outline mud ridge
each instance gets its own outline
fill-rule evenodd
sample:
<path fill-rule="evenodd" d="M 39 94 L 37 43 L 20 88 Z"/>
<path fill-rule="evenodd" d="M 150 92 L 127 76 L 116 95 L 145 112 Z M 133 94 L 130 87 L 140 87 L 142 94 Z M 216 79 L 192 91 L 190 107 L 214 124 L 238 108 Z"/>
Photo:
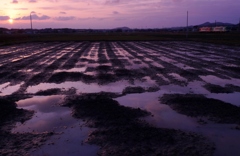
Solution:
<path fill-rule="evenodd" d="M 205 117 L 212 121 L 213 121 L 217 123 L 240 124 L 240 107 L 215 99 L 210 98 L 206 98 L 205 96 L 197 94 L 164 94 L 163 96 L 158 99 L 162 102 L 161 103 L 169 105 L 171 108 L 182 114 L 184 114 L 193 117 Z"/>
<path fill-rule="evenodd" d="M 80 96 L 70 97 L 66 99 L 65 105 L 73 107 L 73 117 L 80 118 L 86 121 L 88 126 L 96 128 L 96 130 L 91 133 L 86 141 L 87 143 L 99 145 L 101 148 L 97 154 L 107 156 L 110 155 L 118 155 L 116 156 L 125 155 L 180 155 L 213 155 L 214 145 L 205 138 L 197 134 L 183 132 L 179 130 L 155 128 L 139 118 L 150 115 L 150 113 L 144 110 L 121 106 L 118 102 L 103 94 L 87 94 Z"/>

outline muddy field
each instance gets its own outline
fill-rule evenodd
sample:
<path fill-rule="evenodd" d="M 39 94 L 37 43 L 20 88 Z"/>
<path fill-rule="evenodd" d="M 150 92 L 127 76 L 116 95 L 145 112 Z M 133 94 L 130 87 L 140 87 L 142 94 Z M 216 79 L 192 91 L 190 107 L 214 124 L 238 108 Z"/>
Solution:
<path fill-rule="evenodd" d="M 238 144 L 240 137 L 240 47 L 221 46 L 207 43 L 168 41 L 153 41 L 149 42 L 61 42 L 29 43 L 0 47 L 0 109 L 2 113 L 0 122 L 0 155 L 19 155 L 16 151 L 20 151 L 22 155 L 152 155 L 240 155 Z"/>

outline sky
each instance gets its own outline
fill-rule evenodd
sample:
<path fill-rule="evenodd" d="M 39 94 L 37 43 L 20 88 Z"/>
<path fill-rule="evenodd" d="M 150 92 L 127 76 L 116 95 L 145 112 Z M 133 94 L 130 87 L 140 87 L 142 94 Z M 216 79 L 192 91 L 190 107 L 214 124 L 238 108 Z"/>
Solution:
<path fill-rule="evenodd" d="M 171 27 L 186 26 L 187 16 L 187 10 L 189 14 L 189 25 L 196 25 L 208 22 L 223 22 L 237 24 L 240 19 L 240 0 L 0 0 L 0 27 L 11 28 L 18 28 L 23 29 L 31 27 L 30 22 L 30 13 L 31 15 L 33 28 L 37 29 L 48 28 L 65 28 L 88 29 L 108 29 L 120 27 L 139 28 L 162 28 Z"/>

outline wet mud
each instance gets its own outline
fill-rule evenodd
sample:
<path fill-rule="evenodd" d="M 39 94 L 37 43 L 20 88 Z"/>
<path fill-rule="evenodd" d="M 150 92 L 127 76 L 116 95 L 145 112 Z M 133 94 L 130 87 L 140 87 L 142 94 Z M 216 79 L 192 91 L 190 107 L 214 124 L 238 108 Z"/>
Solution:
<path fill-rule="evenodd" d="M 35 93 L 35 95 L 39 96 L 40 94 L 40 96 L 55 95 L 71 95 L 76 94 L 76 89 L 74 88 L 69 88 L 68 90 L 57 88 L 50 88 L 52 89 L 42 90 L 41 90 Z"/>
<path fill-rule="evenodd" d="M 204 87 L 205 88 L 210 92 L 213 93 L 229 93 L 240 92 L 240 87 L 238 86 L 236 86 L 231 84 L 227 84 L 223 87 L 219 85 L 211 84 L 207 83 L 209 84 L 205 84 Z"/>
<path fill-rule="evenodd" d="M 16 108 L 16 103 L 11 99 L 6 98 L 1 96 L 0 101 L 0 108 L 1 112 L 0 117 L 0 155 L 4 156 L 7 155 L 15 156 L 20 155 L 29 155 L 29 151 L 35 149 L 39 147 L 53 134 L 52 132 L 38 133 L 22 133 L 14 134 L 16 133 L 11 133 L 11 130 L 17 122 L 21 122 L 22 124 L 33 116 L 34 112 Z"/>
<path fill-rule="evenodd" d="M 188 133 L 178 130 L 156 128 L 139 118 L 142 117 L 151 115 L 151 113 L 144 110 L 121 106 L 118 102 L 103 94 L 86 94 L 86 95 L 71 97 L 67 98 L 64 104 L 73 108 L 73 116 L 86 120 L 87 125 L 97 129 L 88 136 L 87 143 L 99 145 L 101 148 L 98 153 L 100 155 L 167 155 L 212 155 L 215 148 L 213 143 L 212 143 L 205 138 L 194 133 Z"/>
<path fill-rule="evenodd" d="M 240 76 L 239 71 L 240 61 L 240 47 L 224 46 L 204 43 L 172 41 L 164 42 L 160 41 L 122 42 L 102 42 L 64 42 L 30 43 L 0 47 L 0 93 L 1 115 L 0 122 L 1 128 L 0 139 L 5 141 L 0 142 L 0 149 L 1 155 L 14 155 L 16 150 L 21 150 L 19 155 L 26 155 L 36 147 L 42 145 L 52 133 L 11 133 L 11 129 L 18 123 L 24 123 L 33 116 L 32 106 L 27 110 L 17 108 L 16 103 L 20 100 L 37 96 L 40 101 L 34 105 L 40 105 L 45 101 L 38 97 L 46 97 L 53 95 L 68 96 L 65 100 L 65 105 L 71 107 L 75 118 L 84 120 L 87 126 L 95 128 L 88 138 L 87 143 L 101 146 L 98 155 L 214 155 L 214 146 L 211 141 L 218 142 L 206 134 L 196 133 L 176 129 L 182 126 L 168 126 L 171 128 L 160 128 L 145 121 L 146 117 L 152 117 L 158 125 L 164 124 L 162 118 L 165 114 L 167 119 L 177 116 L 192 122 L 191 117 L 201 119 L 197 124 L 204 125 L 211 124 L 204 119 L 217 123 L 232 124 L 239 129 L 239 110 Z M 158 94 L 156 100 L 159 104 L 154 106 L 146 104 L 148 111 L 141 108 L 132 108 L 139 103 L 135 96 L 136 94 L 143 95 L 148 94 L 150 98 L 154 94 Z M 126 102 L 124 106 L 115 99 L 121 97 L 127 97 L 133 95 L 132 102 Z M 216 148 L 218 155 L 225 145 Z M 230 150 L 226 148 L 224 152 L 235 151 L 239 152 L 238 148 Z M 159 117 L 154 119 L 153 111 Z M 229 142 L 229 146 L 233 147 L 234 143 Z M 23 142 L 18 146 L 14 147 L 18 142 Z M 30 146 L 31 142 L 35 146 Z"/>
<path fill-rule="evenodd" d="M 0 117 L 0 125 L 3 125 L 10 121 L 11 122 L 16 122 L 18 121 L 23 122 L 30 118 L 33 114 L 33 112 L 15 108 L 17 107 L 16 103 L 8 98 L 2 97 L 1 96 L 0 101 L 1 114 Z"/>
<path fill-rule="evenodd" d="M 1 83 L 11 82 L 12 85 L 22 82 L 25 82 L 18 91 L 17 93 L 24 93 L 28 86 L 36 85 L 47 82 L 61 83 L 67 81 L 82 81 L 88 83 L 92 83 L 96 82 L 102 84 L 106 84 L 122 80 L 127 80 L 133 83 L 134 80 L 149 76 L 156 81 L 158 85 L 174 84 L 181 85 L 187 85 L 187 82 L 202 80 L 199 76 L 212 75 L 225 79 L 234 78 L 240 78 L 237 70 L 229 70 L 238 68 L 239 63 L 239 55 L 230 51 L 226 53 L 228 47 L 224 47 L 220 50 L 216 47 L 203 44 L 188 43 L 180 42 L 104 42 L 96 43 L 84 42 L 76 43 L 70 42 L 68 43 L 47 43 L 43 45 L 39 44 L 34 51 L 32 46 L 28 45 L 24 48 L 18 45 L 18 54 L 22 57 L 16 58 L 16 52 L 14 51 L 0 55 L 4 58 L 0 67 Z M 72 71 L 53 72 L 58 69 L 67 70 L 87 66 L 86 70 L 81 72 L 70 72 Z M 217 62 L 211 61 L 215 59 L 222 60 Z M 209 47 L 207 51 L 203 49 Z M 224 60 L 227 56 L 228 60 Z M 222 66 L 227 68 L 219 68 Z M 88 74 L 89 72 L 94 74 Z"/>
<path fill-rule="evenodd" d="M 180 113 L 193 117 L 204 117 L 208 119 L 209 120 L 219 123 L 231 123 L 240 124 L 240 107 L 215 99 L 210 98 L 206 98 L 206 97 L 202 95 L 192 94 L 164 94 L 160 99 L 161 102 L 168 105 L 173 109 L 179 112 Z"/>

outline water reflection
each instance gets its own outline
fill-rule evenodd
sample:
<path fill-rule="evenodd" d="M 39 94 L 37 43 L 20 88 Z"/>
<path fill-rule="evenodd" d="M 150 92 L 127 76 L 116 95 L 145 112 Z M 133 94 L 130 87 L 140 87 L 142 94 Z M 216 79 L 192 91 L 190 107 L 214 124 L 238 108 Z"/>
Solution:
<path fill-rule="evenodd" d="M 196 123 L 193 119 L 186 116 L 178 113 L 172 110 L 169 106 L 163 104 L 159 104 L 158 97 L 168 92 L 166 92 L 162 90 L 154 93 L 134 94 L 127 95 L 123 97 L 116 98 L 117 101 L 122 105 L 136 108 L 140 108 L 148 111 L 152 113 L 153 116 L 150 116 L 146 118 L 147 121 L 152 124 L 159 127 L 164 128 L 170 128 L 187 130 L 191 130 L 193 126 L 194 127 L 198 125 Z"/>
<path fill-rule="evenodd" d="M 59 70 L 61 69 L 54 70 L 54 73 L 63 72 L 84 72 L 85 71 L 87 67 L 83 67 L 81 68 L 72 68 L 68 70 Z"/>
<path fill-rule="evenodd" d="M 207 97 L 221 100 L 222 101 L 233 104 L 233 105 L 240 106 L 240 93 L 238 92 L 234 92 L 236 93 L 231 93 L 225 94 L 227 93 L 215 94 L 211 94 L 207 95 Z"/>
<path fill-rule="evenodd" d="M 2 96 L 6 95 L 10 95 L 18 90 L 20 87 L 24 82 L 21 83 L 16 85 L 8 85 L 11 83 L 7 82 L 9 83 L 5 83 L 1 85 L 0 86 L 0 95 L 4 95 Z"/>
<path fill-rule="evenodd" d="M 100 85 L 96 83 L 87 84 L 80 81 L 74 82 L 72 82 L 68 81 L 60 84 L 50 83 L 42 83 L 38 85 L 34 86 L 31 86 L 27 88 L 27 93 L 35 93 L 41 90 L 45 90 L 53 88 L 58 88 L 67 90 L 68 89 L 73 87 L 77 89 L 77 93 L 91 93 L 104 92 L 108 92 L 121 93 L 125 87 L 126 88 L 128 86 L 135 86 L 132 84 L 131 84 L 126 80 L 121 80 L 123 81 L 119 81 L 107 84 L 108 85 Z M 155 86 L 155 81 L 151 80 L 147 77 L 143 77 L 146 81 L 143 82 L 138 80 L 134 81 L 135 85 L 144 87 L 150 87 Z"/>
<path fill-rule="evenodd" d="M 5 87 L 11 83 L 8 82 L 6 83 L 0 84 L 0 90 L 3 90 L 3 88 L 7 88 Z"/>
<path fill-rule="evenodd" d="M 200 78 L 208 83 L 219 85 L 224 87 L 226 84 L 231 84 L 235 85 L 240 86 L 240 79 L 230 78 L 232 79 L 222 79 L 218 77 L 212 75 L 209 75 L 205 76 L 199 76 Z"/>
<path fill-rule="evenodd" d="M 169 75 L 173 77 L 174 77 L 174 79 L 185 82 L 187 82 L 187 79 L 183 77 L 176 73 L 169 73 L 171 74 L 167 74 Z"/>
<path fill-rule="evenodd" d="M 184 131 L 195 132 L 204 136 L 208 138 L 216 144 L 216 151 L 214 155 L 218 156 L 233 155 L 240 155 L 240 151 L 238 145 L 240 137 L 239 130 L 235 130 L 236 124 L 216 124 L 208 121 L 208 123 L 203 125 L 198 123 L 196 118 L 192 118 L 185 115 L 180 114 L 173 110 L 167 105 L 162 104 L 158 101 L 158 97 L 160 97 L 165 93 L 169 94 L 169 93 L 173 94 L 176 93 L 185 94 L 191 92 L 196 93 L 210 93 L 200 86 L 200 90 L 197 86 L 202 84 L 197 82 L 192 83 L 186 87 L 174 86 L 176 85 L 161 86 L 161 90 L 157 92 L 153 93 L 132 94 L 117 98 L 115 99 L 122 105 L 131 107 L 140 108 L 146 110 L 152 113 L 153 116 L 147 117 L 143 119 L 155 126 L 162 128 L 180 129 Z M 229 97 L 234 96 L 235 98 L 239 97 L 239 93 L 235 94 L 226 94 L 225 96 L 214 94 L 208 94 L 207 97 L 214 97 L 221 100 L 228 102 L 234 100 Z M 240 101 L 239 98 L 235 102 Z M 196 87 L 199 90 L 195 90 Z"/>
<path fill-rule="evenodd" d="M 63 100 L 65 96 L 56 95 L 54 96 L 43 96 L 45 97 L 36 96 L 32 98 L 24 100 L 21 100 L 17 102 L 18 107 L 21 108 L 35 111 L 33 118 L 29 120 L 22 124 L 18 122 L 16 126 L 12 131 L 14 133 L 21 132 L 19 133 L 28 132 L 39 132 L 52 131 L 57 133 L 49 139 L 45 144 L 35 151 L 30 154 L 35 156 L 43 155 L 51 155 L 49 156 L 58 155 L 60 156 L 69 155 L 77 156 L 82 155 L 96 155 L 97 151 L 98 151 L 99 147 L 91 145 L 85 144 L 84 141 L 87 137 L 91 129 L 83 126 L 84 122 L 76 119 L 72 117 L 71 113 L 71 109 L 67 107 L 62 107 L 59 105 Z"/>

